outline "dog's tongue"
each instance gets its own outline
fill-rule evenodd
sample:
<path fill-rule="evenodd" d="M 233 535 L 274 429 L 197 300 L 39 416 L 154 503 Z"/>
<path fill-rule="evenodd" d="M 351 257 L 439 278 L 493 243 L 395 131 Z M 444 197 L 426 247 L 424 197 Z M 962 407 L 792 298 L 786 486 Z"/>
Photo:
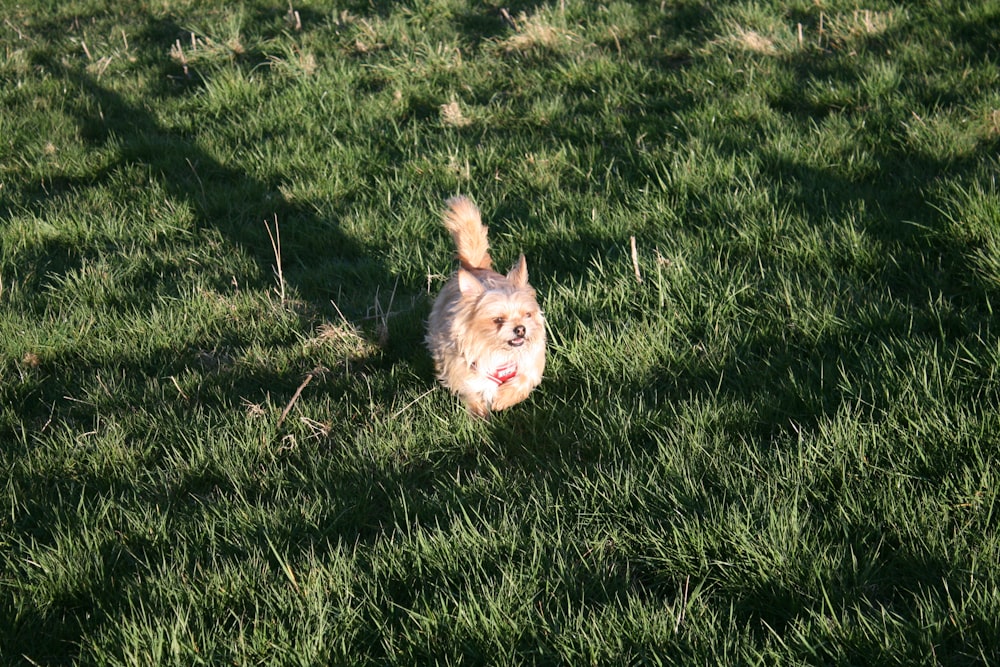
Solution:
<path fill-rule="evenodd" d="M 524 337 L 519 337 L 510 340 L 509 343 L 510 346 L 517 347 L 522 346 L 525 341 Z"/>

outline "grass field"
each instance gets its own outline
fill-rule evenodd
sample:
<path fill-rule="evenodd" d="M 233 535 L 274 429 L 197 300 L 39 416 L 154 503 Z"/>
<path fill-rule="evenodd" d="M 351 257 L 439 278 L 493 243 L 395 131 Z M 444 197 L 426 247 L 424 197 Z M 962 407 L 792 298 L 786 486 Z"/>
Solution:
<path fill-rule="evenodd" d="M 439 0 L 63 2 L 0 2 L 0 663 L 45 665 L 342 664 L 978 665 L 1000 662 L 1000 340 L 994 304 L 1000 305 L 1000 2 L 993 0 L 550 2 Z M 438 219 L 445 197 L 469 193 L 484 210 L 500 265 L 524 252 L 551 329 L 546 380 L 526 403 L 477 423 L 434 380 L 422 337 L 430 300 L 453 267 L 453 249 Z"/>

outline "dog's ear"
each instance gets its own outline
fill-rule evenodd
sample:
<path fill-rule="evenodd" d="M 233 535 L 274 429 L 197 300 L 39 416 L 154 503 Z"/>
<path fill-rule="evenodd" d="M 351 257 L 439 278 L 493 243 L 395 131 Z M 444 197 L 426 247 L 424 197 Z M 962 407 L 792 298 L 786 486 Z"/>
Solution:
<path fill-rule="evenodd" d="M 528 274 L 525 256 L 522 253 L 519 258 L 512 267 L 507 275 L 507 279 L 517 287 L 522 288 L 528 284 Z"/>
<path fill-rule="evenodd" d="M 481 282 L 477 279 L 475 275 L 464 269 L 458 269 L 458 282 L 460 291 L 463 296 L 474 296 L 482 293 L 485 289 Z"/>

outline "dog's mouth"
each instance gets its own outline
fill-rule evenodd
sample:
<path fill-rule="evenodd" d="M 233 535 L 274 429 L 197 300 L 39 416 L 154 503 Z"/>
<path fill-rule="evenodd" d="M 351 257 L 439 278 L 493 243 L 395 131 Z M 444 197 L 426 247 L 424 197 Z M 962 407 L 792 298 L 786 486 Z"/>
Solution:
<path fill-rule="evenodd" d="M 509 340 L 508 345 L 512 347 L 519 347 L 524 344 L 526 339 L 523 337 L 516 337 Z"/>

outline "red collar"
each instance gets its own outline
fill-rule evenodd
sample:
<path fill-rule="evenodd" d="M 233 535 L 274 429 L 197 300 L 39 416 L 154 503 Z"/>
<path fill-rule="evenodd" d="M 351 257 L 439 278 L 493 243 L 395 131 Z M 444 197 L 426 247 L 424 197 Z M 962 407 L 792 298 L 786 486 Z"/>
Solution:
<path fill-rule="evenodd" d="M 516 361 L 511 361 L 497 368 L 492 372 L 487 374 L 487 378 L 493 381 L 499 386 L 513 379 L 517 374 L 517 365 Z"/>

